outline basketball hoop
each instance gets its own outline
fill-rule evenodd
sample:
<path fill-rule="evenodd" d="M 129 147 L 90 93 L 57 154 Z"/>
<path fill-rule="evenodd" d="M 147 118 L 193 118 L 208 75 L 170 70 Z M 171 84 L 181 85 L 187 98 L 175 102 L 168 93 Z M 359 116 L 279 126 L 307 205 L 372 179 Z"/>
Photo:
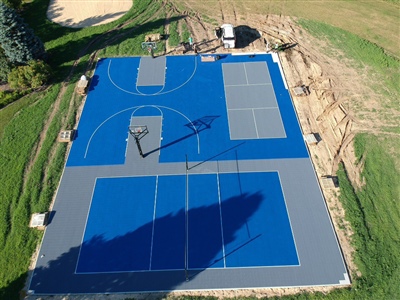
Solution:
<path fill-rule="evenodd" d="M 129 133 L 136 138 L 140 139 L 144 137 L 147 133 L 149 133 L 146 125 L 131 125 L 133 126 L 129 126 Z"/>
<path fill-rule="evenodd" d="M 138 148 L 139 153 L 142 158 L 144 158 L 144 155 L 141 148 L 140 141 L 145 135 L 149 133 L 147 126 L 143 125 L 133 125 L 128 127 L 129 133 L 134 137 L 136 144 Z"/>

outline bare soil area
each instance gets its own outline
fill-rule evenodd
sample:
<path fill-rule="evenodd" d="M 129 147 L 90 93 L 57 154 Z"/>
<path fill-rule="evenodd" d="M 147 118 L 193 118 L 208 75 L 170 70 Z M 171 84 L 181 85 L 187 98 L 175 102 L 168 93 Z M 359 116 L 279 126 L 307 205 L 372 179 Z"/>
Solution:
<path fill-rule="evenodd" d="M 51 0 L 47 12 L 48 19 L 63 26 L 75 28 L 80 28 L 105 24 L 113 21 L 123 16 L 132 6 L 133 0 Z"/>
<path fill-rule="evenodd" d="M 186 3 L 187 10 L 183 11 L 171 2 L 172 9 L 167 12 L 167 16 L 181 15 L 186 16 L 178 21 L 185 22 L 199 53 L 247 52 L 252 53 L 270 51 L 274 44 L 287 44 L 286 50 L 278 52 L 302 130 L 304 134 L 314 133 L 318 135 L 319 142 L 308 147 L 342 250 L 351 275 L 355 276 L 359 272 L 352 260 L 353 249 L 351 245 L 352 230 L 349 224 L 345 221 L 343 208 L 338 198 L 340 192 L 338 188 L 327 187 L 322 180 L 323 176 L 334 177 L 340 162 L 344 163 L 350 179 L 355 187 L 360 187 L 364 184 L 359 174 L 363 166 L 363 162 L 356 163 L 353 146 L 353 139 L 356 133 L 376 128 L 375 119 L 358 120 L 353 109 L 361 103 L 366 107 L 379 107 L 378 97 L 368 85 L 368 80 L 352 69 L 346 61 L 338 59 L 342 53 L 326 54 L 328 45 L 312 37 L 299 27 L 292 18 L 280 15 L 260 15 L 244 11 L 238 12 L 232 2 L 229 6 L 221 5 L 215 9 L 215 15 L 208 16 L 206 20 Z M 224 291 L 194 292 L 161 294 L 151 294 L 88 296 L 69 296 L 51 297 L 51 299 L 124 299 L 131 297 L 138 299 L 152 299 L 167 298 L 173 295 L 197 295 L 214 296 L 219 298 L 279 296 L 307 291 L 317 291 L 328 292 L 332 287 L 314 287 L 308 288 L 257 289 Z M 224 49 L 214 34 L 215 23 L 221 24 L 226 23 L 234 24 L 237 30 L 238 48 L 229 50 Z M 79 19 L 75 22 L 73 11 L 66 9 L 62 12 L 63 18 L 67 13 L 71 24 L 85 24 Z M 310 94 L 298 96 L 293 92 L 293 87 L 306 86 Z M 176 48 L 169 47 L 167 42 L 166 53 L 170 55 L 176 52 Z M 168 34 L 168 22 L 166 22 L 166 31 Z M 41 299 L 50 299 L 43 296 Z M 95 16 L 98 12 L 92 12 Z"/>

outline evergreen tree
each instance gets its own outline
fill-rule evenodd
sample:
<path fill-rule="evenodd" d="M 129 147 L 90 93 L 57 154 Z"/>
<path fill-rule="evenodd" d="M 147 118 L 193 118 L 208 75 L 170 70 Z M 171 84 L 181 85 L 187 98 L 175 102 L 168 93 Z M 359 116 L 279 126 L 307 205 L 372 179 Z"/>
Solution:
<path fill-rule="evenodd" d="M 5 54 L 2 48 L 0 48 L 0 82 L 7 82 L 7 77 L 8 75 L 11 71 L 11 67 Z"/>
<path fill-rule="evenodd" d="M 26 64 L 28 61 L 38 59 L 45 59 L 46 55 L 45 49 L 43 44 L 39 38 L 35 36 L 33 31 L 13 9 L 8 7 L 2 2 L 0 2 L 0 44 L 4 51 L 9 61 L 16 64 Z"/>
<path fill-rule="evenodd" d="M 21 8 L 22 4 L 22 0 L 1 0 L 0 2 L 2 2 L 9 7 L 17 10 Z"/>

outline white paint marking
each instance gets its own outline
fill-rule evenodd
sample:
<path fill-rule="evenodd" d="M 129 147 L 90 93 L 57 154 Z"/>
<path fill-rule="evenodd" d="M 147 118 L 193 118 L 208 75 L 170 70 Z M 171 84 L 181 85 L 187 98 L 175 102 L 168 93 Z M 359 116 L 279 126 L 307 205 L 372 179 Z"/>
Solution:
<path fill-rule="evenodd" d="M 225 243 L 224 240 L 223 221 L 222 214 L 221 195 L 220 189 L 219 172 L 219 165 L 217 160 L 217 180 L 218 198 L 219 204 L 220 222 L 221 232 L 222 248 L 223 260 L 224 264 L 224 268 L 226 268 L 225 247 L 224 248 Z"/>
<path fill-rule="evenodd" d="M 253 120 L 254 122 L 256 133 L 258 139 L 259 139 L 259 135 L 258 130 L 256 119 L 254 111 L 254 109 L 252 109 Z"/>
<path fill-rule="evenodd" d="M 91 207 L 93 200 L 94 195 L 96 186 L 97 184 L 97 180 L 98 178 L 96 176 L 92 190 L 91 198 L 87 213 L 85 225 L 82 235 L 82 237 L 79 250 L 78 257 L 77 259 L 74 273 L 78 275 L 77 270 L 80 259 L 80 258 L 82 247 L 84 243 L 84 238 L 87 226 L 90 213 Z"/>
<path fill-rule="evenodd" d="M 246 81 L 247 85 L 249 85 L 249 83 L 247 73 L 246 67 L 245 63 L 243 63 L 244 73 L 245 73 Z"/>
<path fill-rule="evenodd" d="M 158 178 L 159 176 L 157 174 L 156 179 L 155 193 L 154 202 L 153 220 L 152 228 L 151 243 L 150 253 L 149 270 L 151 270 L 152 260 L 153 249 L 154 239 L 155 224 L 156 210 L 157 199 L 158 189 Z"/>

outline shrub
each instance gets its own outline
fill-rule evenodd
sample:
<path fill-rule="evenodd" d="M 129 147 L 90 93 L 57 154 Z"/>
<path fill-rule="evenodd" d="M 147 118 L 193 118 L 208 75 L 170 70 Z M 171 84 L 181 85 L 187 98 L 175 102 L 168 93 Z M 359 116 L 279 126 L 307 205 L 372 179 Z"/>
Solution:
<path fill-rule="evenodd" d="M 20 66 L 15 68 L 9 73 L 8 78 L 8 82 L 11 88 L 19 90 L 26 89 L 30 88 L 35 89 L 40 87 L 47 83 L 50 78 L 51 74 L 51 67 L 42 61 L 38 60 L 38 61 L 33 60 L 28 62 L 28 66 Z"/>

